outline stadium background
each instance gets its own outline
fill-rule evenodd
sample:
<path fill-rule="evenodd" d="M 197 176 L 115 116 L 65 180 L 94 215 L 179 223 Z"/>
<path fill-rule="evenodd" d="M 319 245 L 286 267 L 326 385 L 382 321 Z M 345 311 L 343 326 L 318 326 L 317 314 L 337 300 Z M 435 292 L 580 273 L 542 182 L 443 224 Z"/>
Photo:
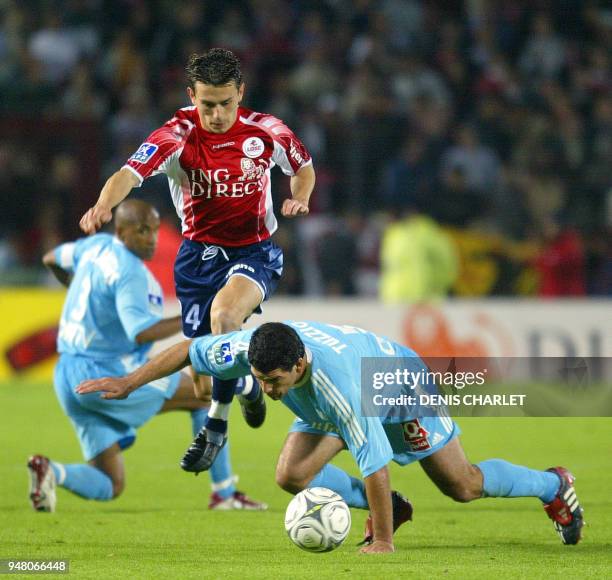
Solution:
<path fill-rule="evenodd" d="M 39 263 L 43 253 L 61 241 L 79 236 L 78 219 L 96 198 L 105 179 L 125 162 L 149 132 L 187 103 L 183 67 L 188 54 L 215 46 L 231 48 L 242 58 L 246 84 L 245 106 L 277 115 L 292 127 L 312 153 L 318 178 L 308 218 L 282 221 L 275 237 L 286 253 L 284 280 L 262 318 L 309 318 L 362 325 L 408 343 L 425 354 L 475 356 L 611 356 L 612 347 L 610 296 L 612 292 L 612 78 L 611 74 L 612 12 L 605 2 L 569 0 L 528 2 L 404 0 L 237 1 L 5 0 L 0 3 L 0 249 L 0 373 L 3 423 L 13 429 L 3 479 L 5 515 L 23 512 L 22 457 L 38 448 L 33 426 L 42 426 L 43 437 L 78 457 L 68 421 L 61 417 L 49 386 L 54 359 L 54 336 L 64 294 Z M 134 194 L 155 204 L 164 216 L 163 234 L 153 267 L 167 289 L 169 313 L 175 312 L 170 269 L 179 234 L 165 179 L 154 178 Z M 612 476 L 609 418 L 597 423 L 598 444 L 586 445 L 567 440 L 563 457 L 575 461 L 569 450 L 581 450 L 592 498 L 605 497 L 595 484 L 597 468 Z M 507 422 L 474 425 L 471 443 L 479 456 L 504 436 L 515 437 L 517 427 Z M 520 441 L 536 438 L 555 444 L 554 431 L 567 424 L 560 421 L 542 432 L 535 423 L 521 429 Z M 162 468 L 173 497 L 186 492 L 174 475 L 173 454 Z M 27 525 L 13 528 L 19 555 L 31 544 Z M 277 204 L 288 193 L 288 181 L 276 171 L 272 183 Z M 79 510 L 94 511 L 62 495 L 74 525 L 80 526 Z M 164 440 L 175 437 L 174 455 L 184 446 L 162 417 L 159 428 Z M 145 437 L 130 460 L 147 469 L 137 454 L 157 453 Z M 269 469 L 255 480 L 258 485 L 271 487 Z M 236 462 L 250 460 L 236 443 Z M 609 528 L 599 539 L 609 548 L 612 535 Z M 286 497 L 280 494 L 272 505 L 281 511 Z M 282 438 L 279 434 L 269 446 L 276 454 Z M 533 461 L 547 458 L 543 442 Z M 484 565 L 478 555 L 465 568 Z M 279 513 L 268 527 L 276 535 Z M 146 501 L 124 509 L 146 510 Z M 444 501 L 432 493 L 431 505 Z"/>

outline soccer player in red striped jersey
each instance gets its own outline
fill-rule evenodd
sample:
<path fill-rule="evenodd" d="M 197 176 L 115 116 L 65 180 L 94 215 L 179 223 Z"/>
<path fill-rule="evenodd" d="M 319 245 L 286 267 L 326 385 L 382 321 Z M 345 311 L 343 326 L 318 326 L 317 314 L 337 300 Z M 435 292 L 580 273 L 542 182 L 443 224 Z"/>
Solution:
<path fill-rule="evenodd" d="M 203 54 L 191 56 L 186 68 L 188 82 L 187 93 L 193 105 L 176 111 L 173 118 L 149 135 L 127 163 L 107 180 L 95 205 L 82 216 L 80 226 L 85 233 L 92 234 L 111 219 L 113 208 L 148 177 L 162 173 L 167 176 L 173 202 L 181 222 L 183 241 L 175 262 L 175 285 L 182 312 L 183 332 L 188 337 L 226 333 L 238 329 L 253 312 L 260 312 L 260 304 L 272 294 L 282 273 L 283 253 L 269 238 L 278 227 L 272 205 L 270 171 L 276 164 L 290 178 L 291 197 L 282 202 L 281 215 L 288 218 L 307 215 L 315 178 L 311 157 L 304 145 L 282 121 L 270 115 L 255 112 L 241 106 L 244 90 L 239 59 L 229 50 L 214 48 Z M 195 444 L 207 446 L 212 463 L 225 443 L 229 407 L 234 394 L 238 392 L 246 422 L 255 427 L 262 424 L 265 414 L 265 405 L 259 385 L 248 380 L 213 381 L 211 410 Z M 209 379 L 193 373 L 197 392 L 210 392 Z"/>

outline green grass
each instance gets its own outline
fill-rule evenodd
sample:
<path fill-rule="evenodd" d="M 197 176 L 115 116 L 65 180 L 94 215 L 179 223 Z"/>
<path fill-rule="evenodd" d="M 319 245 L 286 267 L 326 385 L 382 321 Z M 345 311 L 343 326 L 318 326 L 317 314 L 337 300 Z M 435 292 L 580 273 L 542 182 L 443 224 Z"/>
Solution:
<path fill-rule="evenodd" d="M 27 499 L 26 458 L 35 451 L 65 462 L 80 462 L 80 451 L 68 420 L 63 416 L 50 386 L 15 382 L 0 385 L 0 417 L 2 429 L 2 450 L 0 468 L 0 558 L 70 558 L 70 574 L 85 578 L 131 577 L 154 578 L 355 578 L 406 577 L 483 578 L 606 577 L 612 568 L 612 419 L 570 419 L 484 418 L 460 419 L 465 449 L 473 462 L 496 456 L 538 468 L 559 464 L 570 466 L 578 477 L 577 486 L 588 524 L 582 544 L 574 547 L 563 547 L 536 499 L 481 500 L 467 505 L 456 504 L 439 493 L 417 466 L 392 469 L 393 485 L 411 497 L 415 506 L 415 520 L 398 531 L 395 555 L 359 556 L 355 544 L 360 540 L 365 513 L 353 509 L 353 528 L 345 545 L 335 552 L 319 555 L 302 552 L 290 543 L 283 529 L 283 513 L 290 497 L 274 485 L 274 465 L 292 416 L 282 405 L 268 401 L 270 418 L 260 431 L 249 430 L 238 416 L 233 416 L 232 448 L 235 471 L 240 474 L 240 488 L 271 504 L 267 513 L 217 513 L 206 510 L 209 491 L 207 475 L 189 476 L 178 469 L 178 460 L 191 439 L 189 415 L 178 412 L 156 417 L 140 431 L 136 445 L 126 453 L 127 485 L 123 497 L 108 503 L 88 502 L 59 489 L 56 514 L 33 513 Z M 338 464 L 356 472 L 350 457 L 345 453 Z"/>

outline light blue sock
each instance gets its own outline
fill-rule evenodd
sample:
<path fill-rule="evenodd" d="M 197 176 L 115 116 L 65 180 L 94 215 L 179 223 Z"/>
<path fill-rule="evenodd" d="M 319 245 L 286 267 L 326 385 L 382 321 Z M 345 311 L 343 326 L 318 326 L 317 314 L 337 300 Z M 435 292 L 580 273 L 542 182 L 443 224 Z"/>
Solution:
<path fill-rule="evenodd" d="M 58 485 L 86 499 L 105 501 L 113 498 L 113 490 L 112 481 L 110 477 L 100 470 L 88 464 L 63 464 L 55 462 L 51 462 L 51 466 L 55 475 Z"/>
<path fill-rule="evenodd" d="M 349 476 L 346 472 L 331 464 L 327 464 L 315 477 L 308 485 L 308 487 L 324 487 L 333 490 L 341 496 L 349 506 L 361 509 L 368 509 L 368 504 L 363 481 L 359 479 Z"/>
<path fill-rule="evenodd" d="M 555 497 L 560 485 L 560 479 L 556 474 L 549 472 L 534 470 L 523 466 L 515 465 L 500 459 L 491 459 L 476 464 L 483 474 L 483 497 L 537 497 L 547 504 Z"/>
<path fill-rule="evenodd" d="M 228 441 L 219 453 L 213 464 L 209 470 L 209 474 L 213 491 L 225 499 L 233 495 L 236 490 L 235 483 L 236 478 L 233 476 L 230 457 L 229 442 Z M 208 408 L 199 409 L 191 411 L 193 435 L 196 435 L 204 425 L 208 414 Z"/>

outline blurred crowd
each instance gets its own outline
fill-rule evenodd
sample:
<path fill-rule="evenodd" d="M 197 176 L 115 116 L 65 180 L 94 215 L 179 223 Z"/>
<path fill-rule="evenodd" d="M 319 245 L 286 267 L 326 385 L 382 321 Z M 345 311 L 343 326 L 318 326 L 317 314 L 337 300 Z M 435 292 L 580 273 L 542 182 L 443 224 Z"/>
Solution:
<path fill-rule="evenodd" d="M 0 0 L 0 198 L 0 267 L 3 283 L 41 282 L 40 255 L 54 244 L 77 235 L 80 213 L 95 200 L 106 177 L 121 166 L 151 131 L 188 103 L 183 68 L 189 54 L 220 45 L 240 55 L 247 87 L 244 105 L 282 118 L 303 140 L 314 158 L 317 180 L 309 218 L 282 222 L 276 239 L 286 251 L 286 269 L 280 292 L 299 295 L 378 295 L 391 302 L 438 296 L 520 295 L 571 296 L 612 294 L 612 6 L 604 1 L 400 0 L 149 0 Z M 149 180 L 138 194 L 154 201 L 176 228 L 164 178 Z M 274 181 L 276 203 L 288 194 L 288 182 L 277 172 Z"/>

